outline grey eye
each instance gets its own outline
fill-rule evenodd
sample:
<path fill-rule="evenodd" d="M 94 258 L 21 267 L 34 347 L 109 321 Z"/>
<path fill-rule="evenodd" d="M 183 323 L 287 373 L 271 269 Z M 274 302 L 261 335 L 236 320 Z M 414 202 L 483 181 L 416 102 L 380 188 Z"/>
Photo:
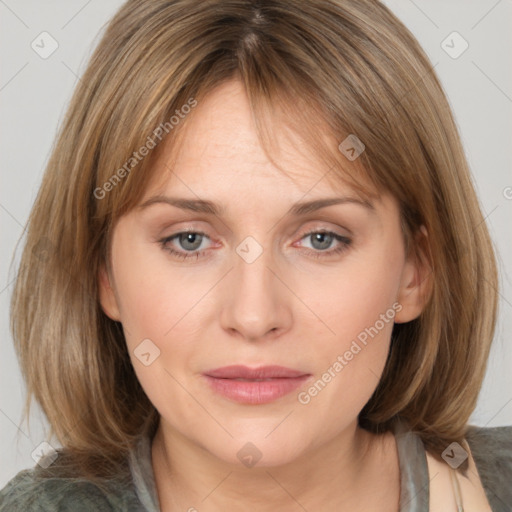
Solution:
<path fill-rule="evenodd" d="M 308 235 L 312 243 L 313 248 L 320 250 L 324 250 L 329 248 L 332 243 L 334 238 L 332 234 L 319 232 Z"/>
<path fill-rule="evenodd" d="M 191 251 L 196 250 L 199 248 L 203 239 L 203 235 L 196 233 L 182 233 L 177 236 L 180 245 L 183 249 Z"/>

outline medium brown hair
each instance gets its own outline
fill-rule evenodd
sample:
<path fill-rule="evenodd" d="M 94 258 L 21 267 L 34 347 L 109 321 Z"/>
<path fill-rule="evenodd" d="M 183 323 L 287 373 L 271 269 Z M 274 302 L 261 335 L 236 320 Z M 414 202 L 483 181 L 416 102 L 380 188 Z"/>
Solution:
<path fill-rule="evenodd" d="M 34 396 L 49 420 L 51 431 L 67 450 L 81 474 L 101 475 L 118 463 L 141 435 L 152 435 L 159 416 L 140 386 L 130 362 L 121 324 L 109 319 L 100 308 L 97 275 L 102 263 L 108 262 L 111 233 L 117 219 L 136 205 L 148 185 L 161 144 L 141 160 L 133 158 L 160 126 L 166 127 L 165 144 L 177 144 L 186 116 L 175 125 L 169 121 L 184 105 L 199 102 L 217 86 L 232 78 L 243 82 L 263 141 L 278 107 L 284 121 L 298 131 L 328 164 L 329 179 L 348 180 L 346 156 L 317 137 L 326 132 L 339 143 L 354 133 L 366 148 L 353 165 L 352 182 L 358 183 L 356 169 L 361 168 L 378 190 L 390 192 L 399 204 L 405 239 L 411 251 L 421 225 L 426 228 L 433 286 L 430 299 L 419 319 L 394 326 L 388 359 L 379 385 L 359 416 L 360 425 L 375 433 L 388 430 L 397 414 L 405 418 L 423 440 L 427 449 L 437 457 L 453 441 L 462 441 L 484 377 L 496 319 L 497 275 L 492 246 L 470 177 L 468 166 L 449 105 L 429 60 L 410 31 L 382 4 L 373 0 L 128 0 L 108 25 L 77 86 L 48 163 L 26 230 L 26 241 L 12 299 L 12 333 L 28 391 L 26 413 Z"/>

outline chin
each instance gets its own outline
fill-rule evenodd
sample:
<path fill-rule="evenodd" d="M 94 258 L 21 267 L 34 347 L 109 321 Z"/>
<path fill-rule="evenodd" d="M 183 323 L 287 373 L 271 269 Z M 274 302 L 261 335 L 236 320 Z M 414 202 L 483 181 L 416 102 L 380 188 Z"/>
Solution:
<path fill-rule="evenodd" d="M 251 435 L 238 435 L 226 442 L 222 441 L 218 444 L 212 446 L 211 440 L 202 446 L 218 459 L 223 460 L 226 464 L 233 465 L 240 469 L 245 468 L 249 469 L 278 467 L 293 463 L 307 448 L 309 444 L 305 436 L 296 431 L 292 432 L 283 430 L 279 436 L 275 431 L 269 435 L 269 429 L 263 429 L 259 432 L 255 432 L 253 428 Z"/>

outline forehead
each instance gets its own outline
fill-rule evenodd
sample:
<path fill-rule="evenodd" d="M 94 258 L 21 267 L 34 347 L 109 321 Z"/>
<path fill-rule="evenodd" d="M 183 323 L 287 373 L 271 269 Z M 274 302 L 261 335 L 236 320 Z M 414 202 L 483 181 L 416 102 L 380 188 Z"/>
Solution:
<path fill-rule="evenodd" d="M 344 176 L 358 174 L 362 183 L 366 178 L 357 166 L 338 155 L 338 160 L 345 167 L 345 172 L 322 160 L 301 135 L 300 130 L 290 129 L 290 124 L 283 119 L 283 113 L 277 110 L 262 122 L 269 131 L 267 140 L 272 148 L 270 157 L 259 136 L 250 104 L 242 85 L 237 81 L 230 81 L 209 92 L 186 119 L 177 139 L 166 142 L 154 164 L 154 173 L 143 199 L 155 194 L 178 189 L 200 196 L 205 194 L 236 197 L 242 193 L 278 200 L 285 194 L 296 199 L 310 191 L 323 194 L 335 191 L 361 196 Z M 337 151 L 338 142 L 325 126 L 314 134 L 334 155 Z M 370 188 L 367 181 L 365 187 Z"/>

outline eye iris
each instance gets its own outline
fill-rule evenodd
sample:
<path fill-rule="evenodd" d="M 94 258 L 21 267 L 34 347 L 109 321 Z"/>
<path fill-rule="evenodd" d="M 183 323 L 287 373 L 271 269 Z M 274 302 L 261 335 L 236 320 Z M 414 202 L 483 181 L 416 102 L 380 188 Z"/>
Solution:
<path fill-rule="evenodd" d="M 202 235 L 195 233 L 183 233 L 179 235 L 179 240 L 180 244 L 184 249 L 191 250 L 195 250 L 201 245 L 202 239 Z M 186 245 L 189 243 L 192 243 L 192 247 Z"/>
<path fill-rule="evenodd" d="M 312 243 L 313 247 L 320 250 L 323 249 L 327 249 L 331 245 L 332 239 L 332 235 L 331 235 L 327 233 L 316 233 L 310 236 L 312 236 Z M 315 242 L 316 242 L 318 241 L 320 242 L 320 246 L 315 246 Z"/>

